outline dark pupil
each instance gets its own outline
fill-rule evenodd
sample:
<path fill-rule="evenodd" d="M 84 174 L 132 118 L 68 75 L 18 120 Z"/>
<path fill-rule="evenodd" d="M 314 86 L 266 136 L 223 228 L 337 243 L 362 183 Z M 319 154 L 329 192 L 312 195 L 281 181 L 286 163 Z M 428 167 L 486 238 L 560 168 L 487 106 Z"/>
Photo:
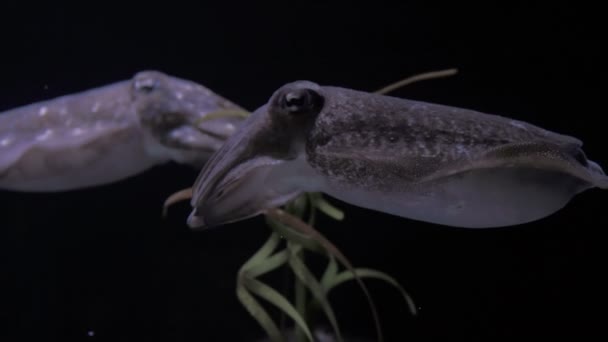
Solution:
<path fill-rule="evenodd" d="M 306 103 L 306 95 L 301 93 L 297 94 L 291 93 L 286 96 L 286 105 L 291 108 L 289 109 L 299 109 L 305 105 Z"/>
<path fill-rule="evenodd" d="M 154 86 L 152 85 L 144 85 L 141 89 L 145 92 L 151 92 L 154 88 Z"/>
<path fill-rule="evenodd" d="M 152 79 L 143 79 L 145 80 L 140 80 L 136 85 L 138 89 L 146 93 L 149 93 L 153 91 L 156 87 L 156 81 Z"/>
<path fill-rule="evenodd" d="M 319 94 L 312 90 L 308 89 L 298 89 L 284 92 L 277 100 L 277 105 L 285 111 L 291 114 L 300 114 L 311 113 L 315 111 L 320 111 L 323 105 L 323 99 Z"/>

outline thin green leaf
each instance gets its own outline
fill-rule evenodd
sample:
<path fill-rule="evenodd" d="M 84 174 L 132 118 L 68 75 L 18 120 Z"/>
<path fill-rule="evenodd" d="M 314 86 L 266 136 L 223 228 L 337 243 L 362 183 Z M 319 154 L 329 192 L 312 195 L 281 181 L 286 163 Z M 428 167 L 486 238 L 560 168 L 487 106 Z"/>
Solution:
<path fill-rule="evenodd" d="M 376 270 L 363 268 L 356 268 L 356 275 L 362 278 L 373 278 L 381 280 L 395 287 L 399 291 L 406 302 L 410 311 L 416 316 L 417 312 L 415 304 L 406 290 L 392 277 L 382 272 Z M 343 283 L 354 279 L 355 275 L 349 270 L 344 271 L 336 274 L 332 277 L 331 276 L 323 279 L 322 284 L 325 289 L 328 292 L 335 287 Z"/>
<path fill-rule="evenodd" d="M 380 94 L 386 94 L 400 88 L 413 83 L 421 81 L 445 77 L 454 75 L 459 71 L 453 68 L 449 69 L 429 72 L 416 75 L 407 78 L 391 84 L 387 86 L 377 90 L 373 93 Z"/>
<path fill-rule="evenodd" d="M 279 235 L 275 234 L 271 234 L 269 238 L 261 248 L 246 262 L 242 265 L 241 270 L 246 269 L 250 269 L 255 266 L 264 262 L 267 257 L 271 255 L 278 245 L 281 239 Z"/>
<path fill-rule="evenodd" d="M 258 277 L 264 274 L 274 270 L 286 264 L 288 260 L 288 255 L 287 250 L 283 250 L 278 252 L 271 256 L 266 258 L 262 263 L 256 264 L 245 269 L 241 268 L 241 272 L 252 278 Z"/>
<path fill-rule="evenodd" d="M 277 233 L 282 236 L 287 240 L 301 245 L 309 250 L 317 252 L 317 253 L 326 254 L 325 249 L 319 244 L 317 240 L 299 231 L 297 231 L 271 218 L 267 217 L 266 223 Z"/>
<path fill-rule="evenodd" d="M 289 265 L 296 276 L 309 290 L 317 302 L 319 302 L 333 329 L 338 341 L 342 341 L 341 332 L 334 312 L 326 296 L 326 292 L 319 282 L 298 256 L 300 249 L 291 243 L 289 242 L 288 247 L 291 253 L 291 257 L 289 259 Z"/>
<path fill-rule="evenodd" d="M 275 323 L 264 308 L 261 305 L 248 291 L 240 280 L 237 283 L 237 287 L 236 291 L 237 297 L 241 303 L 250 314 L 260 325 L 265 331 L 272 342 L 284 342 L 285 340 Z"/>
<path fill-rule="evenodd" d="M 314 206 L 311 205 L 310 209 L 310 213 L 307 222 L 309 225 L 314 226 L 316 222 L 317 212 L 318 209 Z"/>
<path fill-rule="evenodd" d="M 313 341 L 312 335 L 310 330 L 304 319 L 290 303 L 285 297 L 271 287 L 256 279 L 250 278 L 243 279 L 245 285 L 248 290 L 266 300 L 278 308 L 290 317 L 299 327 L 305 334 L 309 341 Z"/>
<path fill-rule="evenodd" d="M 310 319 L 309 314 L 307 308 L 307 290 L 305 285 L 296 277 L 294 283 L 294 289 L 295 303 L 296 309 L 307 321 Z M 303 331 L 296 326 L 294 333 L 295 342 L 305 342 L 305 337 Z M 300 251 L 297 255 L 304 264 L 305 262 L 305 255 L 303 251 Z"/>
<path fill-rule="evenodd" d="M 286 208 L 286 212 L 287 211 L 293 215 L 300 217 L 302 217 L 307 208 L 309 203 L 308 198 L 305 194 L 299 196 L 287 204 Z"/>
<path fill-rule="evenodd" d="M 309 205 L 309 216 L 307 222 L 309 225 L 314 226 L 316 222 L 317 213 L 318 209 L 315 205 L 314 202 L 317 195 L 321 195 L 318 193 L 307 193 L 304 195 L 307 200 L 307 202 Z M 297 217 L 299 217 L 303 219 L 302 215 Z"/>
<path fill-rule="evenodd" d="M 325 285 L 332 281 L 330 280 L 339 274 L 338 273 L 338 265 L 335 259 L 332 255 L 329 255 L 329 261 L 327 266 L 321 279 L 321 283 L 323 287 L 327 290 L 327 285 Z"/>
<path fill-rule="evenodd" d="M 331 255 L 337 258 L 346 268 L 354 273 L 356 281 L 363 292 L 368 302 L 376 330 L 378 342 L 383 341 L 383 336 L 379 316 L 373 300 L 367 288 L 361 278 L 357 276 L 356 272 L 352 264 L 336 246 L 315 229 L 298 218 L 289 214 L 282 210 L 277 208 L 267 210 L 266 215 L 275 220 L 296 229 L 318 241 L 321 246 Z"/>
<path fill-rule="evenodd" d="M 318 196 L 313 197 L 313 205 L 326 215 L 334 219 L 339 221 L 343 220 L 345 215 L 343 211 L 334 206 L 322 197 L 319 193 Z"/>

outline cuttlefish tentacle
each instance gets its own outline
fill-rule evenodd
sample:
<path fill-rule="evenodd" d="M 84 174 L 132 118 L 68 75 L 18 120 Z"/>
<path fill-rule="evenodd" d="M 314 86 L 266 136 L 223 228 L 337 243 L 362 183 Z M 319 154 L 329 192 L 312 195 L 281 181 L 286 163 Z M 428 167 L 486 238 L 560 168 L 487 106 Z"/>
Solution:
<path fill-rule="evenodd" d="M 508 226 L 534 221 L 552 214 L 567 204 L 574 195 L 593 187 L 608 188 L 608 178 L 597 164 L 587 159 L 582 149 L 582 142 L 574 137 L 555 133 L 525 122 L 464 109 L 367 93 L 348 89 L 318 85 L 306 80 L 285 85 L 275 92 L 267 104 L 256 110 L 212 158 L 202 171 L 194 187 L 192 203 L 194 209 L 188 220 L 190 226 L 196 228 L 220 225 L 256 215 L 274 206 L 283 204 L 303 191 L 319 191 L 355 205 L 421 221 L 453 226 L 475 228 Z"/>
<path fill-rule="evenodd" d="M 144 71 L 135 75 L 133 79 L 119 82 L 102 87 L 10 110 L 0 114 L 0 188 L 21 191 L 63 191 L 111 183 L 139 173 L 153 166 L 170 161 L 201 167 L 206 160 L 236 129 L 242 119 L 236 116 L 224 116 L 210 120 L 202 120 L 207 114 L 220 110 L 242 110 L 235 105 L 201 85 L 154 71 Z"/>

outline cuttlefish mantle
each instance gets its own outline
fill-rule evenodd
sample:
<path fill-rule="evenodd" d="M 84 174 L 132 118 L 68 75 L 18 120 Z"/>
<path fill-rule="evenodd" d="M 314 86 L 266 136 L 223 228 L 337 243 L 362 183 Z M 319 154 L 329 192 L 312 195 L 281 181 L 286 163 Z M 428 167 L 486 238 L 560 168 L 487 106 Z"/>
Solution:
<path fill-rule="evenodd" d="M 82 92 L 32 104 L 0 113 L 0 189 L 41 192 L 70 190 L 111 183 L 137 174 L 151 167 L 171 161 L 201 167 L 210 155 L 234 132 L 242 119 L 238 117 L 220 117 L 207 120 L 209 114 L 224 110 L 241 110 L 239 107 L 201 85 L 156 71 L 141 71 L 131 79 Z"/>
<path fill-rule="evenodd" d="M 587 159 L 580 140 L 546 130 L 525 122 L 464 109 L 379 95 L 342 88 L 322 86 L 304 80 L 285 85 L 276 91 L 267 104 L 259 108 L 211 158 L 202 171 L 194 186 L 192 202 L 194 209 L 187 222 L 193 228 L 213 227 L 257 215 L 272 207 L 281 205 L 303 192 L 318 191 L 355 205 L 416 220 L 450 226 L 476 228 L 508 226 L 534 221 L 550 215 L 566 205 L 577 194 L 592 187 L 608 188 L 608 178 L 597 164 Z"/>

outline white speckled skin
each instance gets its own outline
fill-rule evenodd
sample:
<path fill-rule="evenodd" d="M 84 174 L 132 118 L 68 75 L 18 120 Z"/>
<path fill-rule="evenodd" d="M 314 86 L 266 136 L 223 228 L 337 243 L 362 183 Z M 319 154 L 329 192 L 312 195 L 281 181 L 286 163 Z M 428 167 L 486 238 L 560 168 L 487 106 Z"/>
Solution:
<path fill-rule="evenodd" d="M 139 173 L 153 166 L 171 161 L 189 164 L 198 167 L 233 133 L 240 122 L 239 118 L 224 118 L 200 122 L 207 113 L 223 109 L 241 109 L 199 84 L 170 76 L 156 71 L 139 72 L 132 80 L 119 82 L 83 92 L 33 104 L 0 113 L 0 188 L 9 190 L 38 192 L 51 191 L 63 191 L 111 183 Z"/>
<path fill-rule="evenodd" d="M 469 110 L 367 93 L 343 88 L 320 86 L 311 82 L 299 81 L 284 86 L 275 92 L 267 104 L 257 110 L 206 164 L 194 187 L 192 203 L 194 209 L 187 222 L 193 229 L 219 225 L 257 215 L 274 206 L 282 205 L 304 191 L 320 191 L 355 205 L 417 220 L 451 226 L 477 228 L 508 226 L 534 221 L 552 214 L 567 204 L 577 193 L 593 187 L 608 188 L 608 179 L 600 167 L 585 156 L 581 141 L 572 137 L 551 132 L 528 123 Z"/>

